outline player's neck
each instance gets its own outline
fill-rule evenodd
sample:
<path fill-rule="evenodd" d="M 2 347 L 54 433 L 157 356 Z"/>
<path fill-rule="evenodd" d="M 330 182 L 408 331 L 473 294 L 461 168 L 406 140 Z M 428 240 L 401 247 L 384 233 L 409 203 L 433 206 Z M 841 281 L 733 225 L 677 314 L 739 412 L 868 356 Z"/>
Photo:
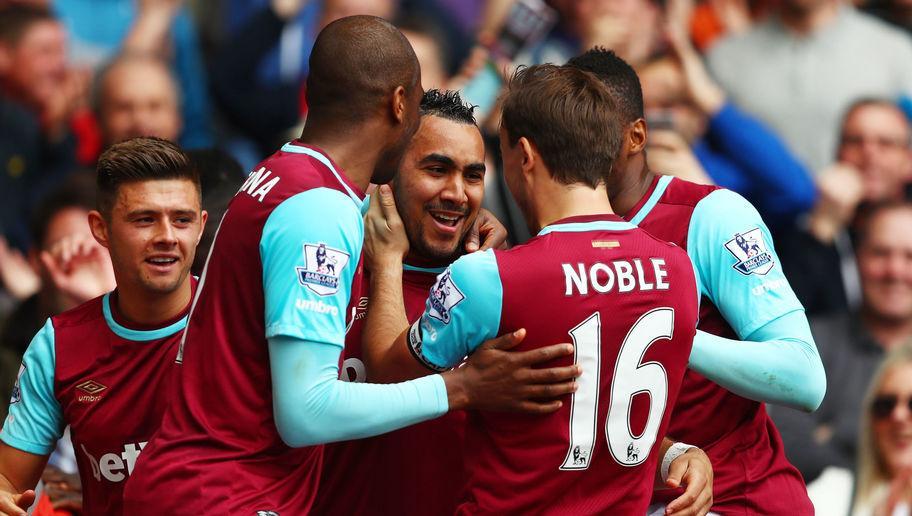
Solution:
<path fill-rule="evenodd" d="M 323 130 L 324 125 L 316 122 L 310 127 L 305 127 L 301 134 L 300 141 L 306 144 L 315 146 L 325 151 L 332 160 L 341 167 L 344 175 L 363 191 L 367 190 L 377 163 L 383 151 L 383 146 L 377 143 L 381 139 L 376 137 L 376 132 L 363 126 L 350 127 L 349 131 L 335 127 L 331 130 Z"/>
<path fill-rule="evenodd" d="M 143 325 L 152 326 L 176 318 L 190 303 L 192 295 L 191 281 L 189 274 L 178 288 L 168 293 L 152 293 L 145 289 L 139 288 L 135 289 L 118 287 L 115 299 L 118 312 L 128 320 Z"/>
<path fill-rule="evenodd" d="M 616 213 L 622 216 L 626 216 L 630 210 L 634 208 L 647 193 L 656 175 L 649 170 L 644 158 L 630 160 L 626 165 L 625 170 L 612 172 L 608 192 L 612 207 Z"/>
<path fill-rule="evenodd" d="M 532 228 L 537 232 L 547 226 L 565 218 L 579 216 L 613 214 L 612 204 L 608 197 L 607 191 L 603 183 L 594 189 L 583 184 L 565 185 L 553 181 L 546 187 L 539 187 L 534 195 L 535 222 L 538 227 Z"/>

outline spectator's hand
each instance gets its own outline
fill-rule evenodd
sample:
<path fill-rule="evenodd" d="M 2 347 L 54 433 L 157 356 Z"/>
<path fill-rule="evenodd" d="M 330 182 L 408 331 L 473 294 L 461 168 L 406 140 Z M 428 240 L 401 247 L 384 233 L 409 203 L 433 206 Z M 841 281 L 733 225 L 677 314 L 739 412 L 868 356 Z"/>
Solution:
<path fill-rule="evenodd" d="M 659 18 L 661 14 L 658 7 L 651 2 L 607 2 L 603 0 L 577 0 L 576 12 L 577 24 L 584 51 L 596 45 L 614 50 L 618 55 L 633 66 L 642 65 L 656 50 L 660 34 Z"/>
<path fill-rule="evenodd" d="M 0 236 L 0 281 L 5 289 L 15 298 L 19 300 L 25 299 L 37 292 L 40 287 L 40 279 L 21 252 L 17 249 L 9 247 L 4 237 Z"/>
<path fill-rule="evenodd" d="M 828 243 L 832 241 L 836 234 L 851 221 L 859 204 L 862 200 L 864 195 L 864 185 L 860 173 L 853 167 L 844 163 L 836 163 L 822 170 L 817 178 L 817 186 L 820 195 L 809 220 L 809 228 L 812 234 L 821 242 Z"/>
<path fill-rule="evenodd" d="M 89 236 L 77 234 L 65 237 L 54 243 L 48 251 L 41 251 L 40 260 L 55 288 L 63 294 L 74 304 L 80 304 L 112 290 L 116 285 L 109 252 Z"/>
<path fill-rule="evenodd" d="M 175 17 L 184 3 L 184 0 L 139 0 L 139 16 L 159 16 L 167 18 L 169 21 Z"/>
<path fill-rule="evenodd" d="M 67 134 L 69 124 L 73 115 L 77 110 L 88 106 L 89 87 L 91 82 L 91 70 L 68 70 L 59 89 L 58 94 L 51 96 L 42 108 L 41 117 L 41 123 L 46 136 L 51 142 L 58 141 Z"/>
<path fill-rule="evenodd" d="M 482 207 L 465 242 L 465 250 L 470 253 L 477 251 L 482 251 L 493 248 L 500 249 L 506 249 L 508 232 L 504 225 L 490 212 Z"/>
<path fill-rule="evenodd" d="M 35 501 L 35 490 L 27 490 L 22 493 L 12 493 L 4 491 L 0 491 L 0 515 L 17 516 L 26 516 L 26 511 Z"/>
<path fill-rule="evenodd" d="M 271 0 L 270 4 L 273 11 L 280 19 L 288 21 L 296 17 L 300 12 L 309 2 L 309 0 Z"/>
<path fill-rule="evenodd" d="M 685 492 L 667 505 L 665 514 L 676 516 L 705 516 L 709 511 L 713 502 L 713 471 L 711 463 L 707 455 L 698 448 L 691 448 L 671 462 L 665 484 L 670 488 L 685 486 Z"/>
<path fill-rule="evenodd" d="M 647 152 L 650 167 L 658 172 L 672 175 L 696 183 L 710 185 L 715 184 L 700 163 L 688 144 L 682 136 L 675 131 L 662 129 L 650 132 L 649 136 Z"/>
<path fill-rule="evenodd" d="M 535 366 L 555 359 L 571 355 L 574 351 L 573 345 L 568 343 L 558 344 L 526 351 L 510 351 L 525 338 L 525 330 L 521 329 L 485 342 L 471 355 L 463 366 L 443 374 L 450 398 L 450 409 L 476 409 L 544 414 L 558 410 L 563 404 L 557 398 L 575 392 L 577 388 L 576 379 L 582 373 L 578 365 L 542 369 Z"/>
<path fill-rule="evenodd" d="M 68 474 L 53 466 L 48 465 L 42 474 L 45 490 L 53 505 L 54 509 L 70 511 L 74 513 L 78 513 L 82 511 L 82 488 L 80 479 L 78 474 Z"/>
<path fill-rule="evenodd" d="M 752 18 L 747 0 L 709 0 L 709 4 L 724 27 L 725 29 L 725 34 L 739 34 L 747 31 L 752 24 Z"/>
<path fill-rule="evenodd" d="M 726 97 L 721 87 L 712 79 L 699 54 L 692 44 L 690 36 L 690 22 L 693 11 L 693 0 L 668 0 L 666 15 L 666 37 L 670 47 L 680 66 L 685 80 L 688 94 L 693 103 L 700 108 L 703 113 L 709 116 L 713 116 L 723 107 Z"/>
<path fill-rule="evenodd" d="M 369 209 L 365 217 L 365 233 L 363 250 L 366 262 L 372 270 L 381 270 L 388 267 L 401 268 L 402 261 L 409 249 L 409 242 L 401 219 L 398 213 L 393 195 L 389 185 L 380 185 L 371 196 Z"/>

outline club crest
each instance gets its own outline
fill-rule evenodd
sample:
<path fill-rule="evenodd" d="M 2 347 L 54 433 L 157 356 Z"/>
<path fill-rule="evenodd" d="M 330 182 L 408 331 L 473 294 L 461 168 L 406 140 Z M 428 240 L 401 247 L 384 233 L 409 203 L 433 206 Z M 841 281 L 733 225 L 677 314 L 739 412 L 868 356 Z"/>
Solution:
<path fill-rule="evenodd" d="M 315 244 L 304 243 L 304 251 L 305 267 L 295 267 L 299 283 L 319 295 L 324 296 L 335 294 L 339 288 L 341 272 L 350 260 L 349 254 L 330 247 L 323 243 Z"/>
<path fill-rule="evenodd" d="M 755 228 L 744 233 L 736 233 L 734 237 L 725 244 L 726 249 L 738 260 L 733 266 L 737 271 L 744 275 L 756 274 L 761 275 L 767 274 L 774 266 L 773 258 L 767 247 L 760 228 Z"/>
<path fill-rule="evenodd" d="M 451 272 L 448 268 L 438 279 L 432 288 L 429 300 L 430 304 L 429 316 L 441 321 L 447 325 L 450 321 L 450 314 L 452 309 L 466 297 L 464 295 L 456 285 L 451 276 Z"/>

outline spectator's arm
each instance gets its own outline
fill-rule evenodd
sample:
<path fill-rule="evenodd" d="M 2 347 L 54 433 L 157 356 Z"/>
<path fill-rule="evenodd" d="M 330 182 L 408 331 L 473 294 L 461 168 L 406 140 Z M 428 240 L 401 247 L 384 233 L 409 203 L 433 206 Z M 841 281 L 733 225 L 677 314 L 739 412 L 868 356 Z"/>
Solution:
<path fill-rule="evenodd" d="M 123 51 L 128 53 L 151 54 L 165 58 L 167 43 L 174 19 L 183 4 L 182 0 L 139 0 L 138 5 L 138 15 L 134 24 L 124 40 Z"/>

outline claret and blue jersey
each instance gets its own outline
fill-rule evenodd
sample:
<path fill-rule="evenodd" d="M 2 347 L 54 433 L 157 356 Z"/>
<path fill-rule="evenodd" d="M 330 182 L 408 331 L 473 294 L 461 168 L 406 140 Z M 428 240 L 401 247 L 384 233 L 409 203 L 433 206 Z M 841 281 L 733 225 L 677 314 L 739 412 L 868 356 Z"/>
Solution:
<path fill-rule="evenodd" d="M 715 335 L 738 340 L 749 340 L 764 326 L 794 314 L 803 315 L 803 310 L 784 275 L 769 231 L 755 208 L 738 194 L 718 187 L 701 185 L 668 176 L 658 176 L 642 199 L 627 215 L 628 220 L 657 237 L 686 249 L 694 268 L 701 296 L 699 329 Z M 801 475 L 786 459 L 780 436 L 761 403 L 734 394 L 692 370 L 688 370 L 672 418 L 669 432 L 675 439 L 699 446 L 709 455 L 714 468 L 714 511 L 760 514 L 814 514 Z"/>
<path fill-rule="evenodd" d="M 466 438 L 468 490 L 458 513 L 592 513 L 643 514 L 650 499 L 658 449 L 684 374 L 697 320 L 697 289 L 691 264 L 682 249 L 654 238 L 614 215 L 570 217 L 548 226 L 526 244 L 507 251 L 490 250 L 461 257 L 441 275 L 431 289 L 424 312 L 409 330 L 408 344 L 418 359 L 435 370 L 455 366 L 485 340 L 522 327 L 528 331 L 520 350 L 561 342 L 574 341 L 576 352 L 573 359 L 584 368 L 577 393 L 568 397 L 560 411 L 546 417 L 471 412 Z"/>
<path fill-rule="evenodd" d="M 158 427 L 171 394 L 170 381 L 181 333 L 187 322 L 186 311 L 157 329 L 136 329 L 120 324 L 109 293 L 81 306 L 50 318 L 34 338 L 25 354 L 8 415 L 0 437 L 9 446 L 32 454 L 47 455 L 53 451 L 68 424 L 83 488 L 83 509 L 88 514 L 120 514 L 122 510 L 122 492 L 141 452 Z"/>

